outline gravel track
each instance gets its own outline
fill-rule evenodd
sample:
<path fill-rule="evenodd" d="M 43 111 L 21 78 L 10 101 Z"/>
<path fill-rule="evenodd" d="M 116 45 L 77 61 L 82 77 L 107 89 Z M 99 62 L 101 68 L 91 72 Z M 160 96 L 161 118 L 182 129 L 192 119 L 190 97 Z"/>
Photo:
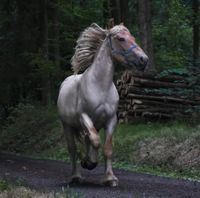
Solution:
<path fill-rule="evenodd" d="M 50 160 L 34 159 L 27 157 L 18 156 L 10 154 L 0 153 L 0 177 L 11 182 L 15 182 L 39 191 L 58 191 L 65 187 L 69 186 L 72 191 L 80 193 L 80 197 L 89 198 L 130 198 L 134 197 L 138 198 L 142 197 L 146 198 L 150 197 L 155 198 L 157 197 L 168 198 L 200 198 L 200 183 L 187 181 L 155 176 L 128 171 L 116 169 L 114 171 L 119 180 L 119 186 L 114 188 L 103 186 L 100 181 L 102 180 L 104 166 L 100 165 L 95 169 L 93 171 L 81 170 L 84 177 L 84 182 L 81 184 L 70 184 L 70 165 L 62 161 Z"/>

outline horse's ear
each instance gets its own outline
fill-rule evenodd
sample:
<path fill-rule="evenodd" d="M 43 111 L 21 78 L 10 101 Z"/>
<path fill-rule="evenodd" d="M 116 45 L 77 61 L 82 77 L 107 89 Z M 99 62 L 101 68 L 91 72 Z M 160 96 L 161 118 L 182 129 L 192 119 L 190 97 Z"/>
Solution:
<path fill-rule="evenodd" d="M 101 32 L 105 32 L 105 29 L 101 28 L 98 24 L 94 23 L 93 23 L 89 26 L 91 27 L 99 29 Z"/>
<path fill-rule="evenodd" d="M 114 18 L 110 18 L 110 20 L 109 18 L 106 26 L 106 30 L 107 28 L 108 30 L 114 27 L 115 26 L 114 22 Z"/>

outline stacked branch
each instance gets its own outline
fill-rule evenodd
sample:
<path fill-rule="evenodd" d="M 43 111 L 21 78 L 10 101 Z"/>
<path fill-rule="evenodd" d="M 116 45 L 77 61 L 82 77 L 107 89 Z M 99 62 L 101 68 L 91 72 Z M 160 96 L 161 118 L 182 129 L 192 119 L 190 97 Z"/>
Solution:
<path fill-rule="evenodd" d="M 130 123 L 142 118 L 149 119 L 170 119 L 184 117 L 189 116 L 197 106 L 200 105 L 200 100 L 195 100 L 193 86 L 191 86 L 186 77 L 177 75 L 170 75 L 163 77 L 141 74 L 134 74 L 130 71 L 126 71 L 117 82 L 117 88 L 120 96 L 120 100 L 118 108 L 118 118 L 120 123 L 124 122 L 126 123 Z"/>

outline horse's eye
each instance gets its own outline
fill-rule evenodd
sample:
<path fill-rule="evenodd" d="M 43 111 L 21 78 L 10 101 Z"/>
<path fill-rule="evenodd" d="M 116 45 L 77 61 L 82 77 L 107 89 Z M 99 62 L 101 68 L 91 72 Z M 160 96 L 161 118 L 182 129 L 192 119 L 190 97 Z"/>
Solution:
<path fill-rule="evenodd" d="M 119 37 L 118 40 L 121 41 L 125 41 L 125 38 L 121 37 Z"/>

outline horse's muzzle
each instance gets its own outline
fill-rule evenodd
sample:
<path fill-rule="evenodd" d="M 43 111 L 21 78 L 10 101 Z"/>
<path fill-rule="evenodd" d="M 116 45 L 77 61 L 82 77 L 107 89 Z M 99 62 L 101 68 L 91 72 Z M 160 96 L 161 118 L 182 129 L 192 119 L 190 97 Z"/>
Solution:
<path fill-rule="evenodd" d="M 136 69 L 139 71 L 143 72 L 145 70 L 146 66 L 147 65 L 136 65 Z"/>
<path fill-rule="evenodd" d="M 96 161 L 95 163 L 90 161 L 88 157 L 85 157 L 87 158 L 83 158 L 81 161 L 81 164 L 82 168 L 86 169 L 91 170 L 95 168 L 96 168 L 96 167 L 98 163 Z"/>

